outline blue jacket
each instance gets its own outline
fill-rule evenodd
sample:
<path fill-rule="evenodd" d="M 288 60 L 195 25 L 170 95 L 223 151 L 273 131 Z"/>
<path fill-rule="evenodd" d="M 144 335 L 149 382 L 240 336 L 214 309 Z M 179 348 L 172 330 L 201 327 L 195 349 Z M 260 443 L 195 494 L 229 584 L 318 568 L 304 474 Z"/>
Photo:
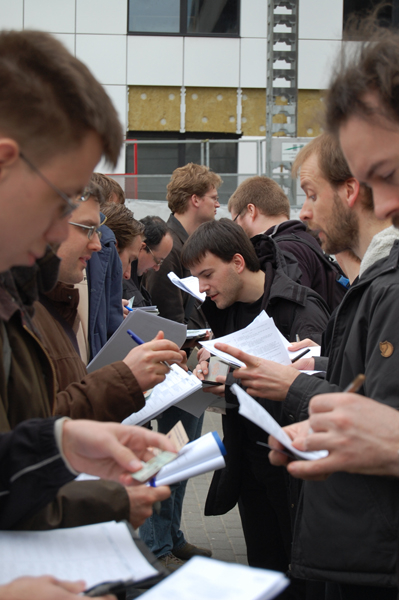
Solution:
<path fill-rule="evenodd" d="M 93 254 L 87 266 L 87 272 L 89 296 L 89 334 L 90 356 L 92 360 L 123 321 L 122 296 L 122 265 L 116 247 L 116 239 L 111 229 L 104 225 L 100 229 L 102 233 L 101 244 L 102 250 Z"/>

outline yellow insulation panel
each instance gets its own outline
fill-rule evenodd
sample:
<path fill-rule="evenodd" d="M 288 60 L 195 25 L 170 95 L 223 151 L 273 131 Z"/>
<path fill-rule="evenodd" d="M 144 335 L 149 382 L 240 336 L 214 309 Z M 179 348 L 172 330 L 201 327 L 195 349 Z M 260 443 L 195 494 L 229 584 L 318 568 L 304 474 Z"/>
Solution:
<path fill-rule="evenodd" d="M 246 136 L 265 136 L 266 127 L 266 89 L 242 89 L 242 133 Z"/>
<path fill-rule="evenodd" d="M 164 87 L 148 86 L 129 86 L 129 103 L 128 122 L 129 130 L 136 131 L 180 131 L 180 88 L 168 86 Z"/>
<path fill-rule="evenodd" d="M 186 90 L 186 131 L 205 132 L 236 133 L 237 93 L 237 89 L 227 88 L 201 88 L 188 87 Z"/>
<path fill-rule="evenodd" d="M 297 133 L 298 137 L 315 137 L 323 132 L 324 103 L 325 91 L 321 90 L 298 90 L 298 114 Z"/>

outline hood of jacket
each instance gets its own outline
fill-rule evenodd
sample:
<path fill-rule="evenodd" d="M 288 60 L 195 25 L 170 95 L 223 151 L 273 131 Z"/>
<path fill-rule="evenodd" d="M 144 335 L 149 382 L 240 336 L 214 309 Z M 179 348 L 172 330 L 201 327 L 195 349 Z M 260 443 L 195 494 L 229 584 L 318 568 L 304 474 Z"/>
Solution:
<path fill-rule="evenodd" d="M 372 239 L 361 262 L 359 274 L 360 279 L 368 269 L 376 262 L 381 259 L 385 258 L 389 255 L 394 244 L 399 238 L 399 230 L 392 225 L 376 234 Z"/>

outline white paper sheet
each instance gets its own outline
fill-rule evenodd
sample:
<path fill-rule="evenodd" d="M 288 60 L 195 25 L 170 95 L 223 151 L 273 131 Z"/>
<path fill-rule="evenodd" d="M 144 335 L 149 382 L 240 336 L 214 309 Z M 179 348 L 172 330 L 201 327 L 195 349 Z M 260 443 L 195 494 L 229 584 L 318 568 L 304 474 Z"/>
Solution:
<path fill-rule="evenodd" d="M 233 384 L 230 389 L 236 394 L 239 401 L 239 413 L 257 425 L 265 431 L 274 437 L 282 444 L 294 454 L 303 459 L 310 460 L 315 460 L 326 457 L 329 452 L 325 450 L 310 452 L 303 452 L 294 448 L 289 437 L 271 415 L 257 402 L 242 389 L 237 384 Z"/>
<path fill-rule="evenodd" d="M 196 556 L 175 572 L 141 596 L 143 600 L 191 600 L 272 600 L 288 586 L 289 582 L 283 573 L 250 567 Z"/>
<path fill-rule="evenodd" d="M 202 387 L 201 381 L 194 375 L 185 371 L 176 364 L 173 364 L 164 381 L 154 387 L 144 407 L 139 411 L 132 414 L 123 421 L 123 424 L 130 425 L 142 425 L 166 410 L 168 408 L 176 404 L 181 400 Z"/>
<path fill-rule="evenodd" d="M 141 553 L 134 542 L 126 524 L 111 522 L 72 528 L 47 531 L 2 531 L 0 535 L 0 584 L 4 584 L 18 577 L 28 575 L 32 576 L 51 575 L 63 580 L 85 580 L 87 588 L 105 581 L 132 579 L 139 580 L 155 575 L 157 572 Z"/>
<path fill-rule="evenodd" d="M 170 485 L 218 468 L 222 468 L 226 465 L 223 456 L 226 452 L 223 444 L 217 432 L 210 432 L 188 444 L 181 449 L 177 458 L 172 462 L 164 466 L 155 477 L 155 485 Z"/>
<path fill-rule="evenodd" d="M 168 273 L 168 277 L 175 286 L 184 291 L 190 294 L 197 299 L 202 302 L 204 302 L 206 297 L 206 292 L 201 293 L 199 289 L 199 281 L 197 277 L 191 276 L 181 279 L 173 272 Z"/>
<path fill-rule="evenodd" d="M 252 323 L 245 328 L 228 335 L 215 339 L 204 341 L 199 343 L 211 353 L 232 364 L 238 366 L 245 366 L 245 364 L 237 359 L 228 354 L 214 348 L 215 342 L 221 342 L 229 344 L 245 352 L 255 356 L 287 365 L 291 364 L 290 358 L 272 318 L 268 317 L 264 310 L 254 320 Z"/>

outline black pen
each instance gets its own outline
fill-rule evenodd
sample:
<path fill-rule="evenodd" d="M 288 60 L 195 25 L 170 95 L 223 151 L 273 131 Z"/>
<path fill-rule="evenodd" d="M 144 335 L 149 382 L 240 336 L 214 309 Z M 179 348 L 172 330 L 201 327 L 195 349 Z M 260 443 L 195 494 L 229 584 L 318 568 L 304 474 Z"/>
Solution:
<path fill-rule="evenodd" d="M 310 352 L 310 348 L 308 348 L 298 355 L 293 359 L 290 361 L 293 363 L 297 361 L 309 352 Z"/>

